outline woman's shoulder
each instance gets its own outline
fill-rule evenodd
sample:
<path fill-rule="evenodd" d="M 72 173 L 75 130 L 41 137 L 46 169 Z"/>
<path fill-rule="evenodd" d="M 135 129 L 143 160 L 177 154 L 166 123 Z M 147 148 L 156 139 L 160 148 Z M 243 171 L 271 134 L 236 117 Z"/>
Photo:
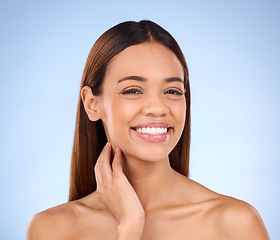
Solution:
<path fill-rule="evenodd" d="M 60 239 L 64 238 L 65 234 L 72 228 L 74 222 L 78 220 L 79 210 L 82 206 L 76 202 L 69 202 L 64 204 L 54 207 L 48 209 L 44 211 L 38 213 L 33 216 L 29 222 L 27 230 L 27 239 Z M 68 231 L 63 231 L 66 230 Z"/>
<path fill-rule="evenodd" d="M 27 240 L 38 239 L 42 240 L 47 239 L 75 239 L 75 235 L 80 233 L 97 234 L 98 229 L 97 228 L 96 223 L 100 224 L 103 222 L 109 221 L 108 218 L 109 214 L 103 209 L 102 205 L 95 201 L 95 197 L 93 193 L 92 195 L 81 199 L 63 204 L 57 206 L 46 210 L 36 214 L 32 217 L 28 225 L 27 232 Z"/>
<path fill-rule="evenodd" d="M 202 199 L 197 203 L 204 207 L 205 218 L 211 221 L 217 226 L 221 232 L 221 234 L 225 235 L 228 239 L 269 239 L 269 237 L 264 224 L 260 215 L 254 207 L 248 203 L 238 199 L 228 196 L 223 195 L 212 191 L 196 182 L 191 180 L 194 188 L 200 195 Z"/>
<path fill-rule="evenodd" d="M 229 237 L 229 239 L 269 239 L 269 237 L 262 219 L 258 212 L 253 206 L 248 203 L 238 199 L 232 197 L 220 195 L 217 205 L 216 211 L 218 215 L 218 219 L 220 223 L 223 228 L 225 235 Z"/>

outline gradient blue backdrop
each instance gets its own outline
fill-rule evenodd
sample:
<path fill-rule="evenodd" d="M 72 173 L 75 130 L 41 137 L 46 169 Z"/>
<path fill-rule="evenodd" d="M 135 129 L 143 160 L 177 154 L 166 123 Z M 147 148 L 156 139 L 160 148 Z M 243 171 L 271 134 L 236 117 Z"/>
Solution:
<path fill-rule="evenodd" d="M 167 29 L 178 41 L 189 65 L 192 100 L 191 178 L 215 191 L 244 200 L 256 207 L 262 216 L 272 239 L 280 239 L 279 226 L 279 206 L 280 196 L 279 189 L 280 121 L 279 98 L 280 48 L 279 50 L 280 8 L 279 1 L 266 0 L 243 1 L 239 0 L 231 1 L 146 1 L 62 1 L 12 1 L 1 1 L 0 14 L 1 37 L 0 42 L 0 56 L 1 80 L 0 85 L 1 111 L 0 166 L 1 198 L 0 239 L 25 239 L 25 232 L 27 224 L 32 215 L 47 208 L 66 202 L 68 194 L 70 160 L 80 80 L 85 62 L 90 49 L 94 42 L 105 30 L 122 21 L 131 20 L 151 19 Z"/>

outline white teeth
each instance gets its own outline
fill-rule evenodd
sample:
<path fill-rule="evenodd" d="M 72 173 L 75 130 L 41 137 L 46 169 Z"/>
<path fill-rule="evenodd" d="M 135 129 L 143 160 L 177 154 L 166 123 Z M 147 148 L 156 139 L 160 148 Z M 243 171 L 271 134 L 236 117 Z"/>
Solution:
<path fill-rule="evenodd" d="M 155 135 L 158 134 L 162 134 L 167 132 L 167 128 L 162 128 L 148 127 L 146 128 L 137 128 L 136 131 L 140 133 L 146 133 Z"/>

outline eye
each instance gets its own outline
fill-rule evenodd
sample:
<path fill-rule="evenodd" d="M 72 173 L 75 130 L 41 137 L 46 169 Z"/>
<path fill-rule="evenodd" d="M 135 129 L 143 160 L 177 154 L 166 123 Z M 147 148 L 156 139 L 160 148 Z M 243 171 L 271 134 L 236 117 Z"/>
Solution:
<path fill-rule="evenodd" d="M 130 94 L 134 95 L 143 94 L 141 90 L 134 88 L 129 88 L 131 89 L 126 89 L 122 91 L 121 90 L 121 94 L 127 95 L 125 94 Z"/>
<path fill-rule="evenodd" d="M 164 94 L 177 95 L 183 95 L 183 92 L 179 90 L 175 89 L 169 89 L 165 91 Z"/>

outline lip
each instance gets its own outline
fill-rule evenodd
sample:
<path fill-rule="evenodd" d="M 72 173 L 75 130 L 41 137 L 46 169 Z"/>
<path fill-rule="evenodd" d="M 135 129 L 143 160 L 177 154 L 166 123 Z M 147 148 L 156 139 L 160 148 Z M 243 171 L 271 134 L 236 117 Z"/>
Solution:
<path fill-rule="evenodd" d="M 131 128 L 131 131 L 138 137 L 146 141 L 153 143 L 157 143 L 166 141 L 169 137 L 173 129 L 170 125 L 170 124 L 162 122 L 147 122 L 149 123 L 145 123 L 137 125 Z M 166 128 L 169 130 L 165 133 L 159 134 L 155 134 L 141 133 L 137 131 L 136 132 L 136 128 L 148 128 L 146 127 L 162 128 Z"/>

